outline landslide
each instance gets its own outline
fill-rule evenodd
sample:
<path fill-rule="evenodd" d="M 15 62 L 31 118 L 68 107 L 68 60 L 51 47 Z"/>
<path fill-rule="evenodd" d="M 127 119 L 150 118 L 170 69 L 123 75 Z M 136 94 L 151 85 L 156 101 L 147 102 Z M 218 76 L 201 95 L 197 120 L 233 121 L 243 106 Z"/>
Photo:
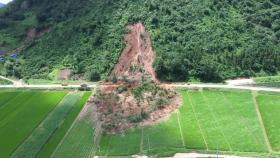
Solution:
<path fill-rule="evenodd" d="M 93 102 L 92 106 L 96 108 L 94 116 L 98 116 L 97 123 L 102 125 L 104 132 L 109 133 L 115 133 L 134 127 L 150 124 L 156 122 L 165 117 L 178 108 L 180 101 L 179 94 L 172 90 L 161 87 L 158 80 L 156 79 L 156 75 L 152 66 L 156 55 L 155 56 L 149 36 L 144 26 L 141 22 L 128 26 L 128 32 L 125 36 L 125 42 L 126 46 L 121 55 L 111 74 L 112 74 L 109 80 L 111 82 L 105 82 L 97 89 L 93 98 Z"/>

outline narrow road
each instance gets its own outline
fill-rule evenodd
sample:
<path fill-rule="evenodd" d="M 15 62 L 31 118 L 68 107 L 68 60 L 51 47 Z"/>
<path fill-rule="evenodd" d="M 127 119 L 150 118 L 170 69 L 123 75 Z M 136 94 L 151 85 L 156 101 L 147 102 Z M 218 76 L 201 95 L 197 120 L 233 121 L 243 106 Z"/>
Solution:
<path fill-rule="evenodd" d="M 259 91 L 276 92 L 280 92 L 280 88 L 261 87 L 242 86 L 231 85 L 217 84 L 189 84 L 191 85 L 183 84 L 179 84 L 173 83 L 175 84 L 171 84 L 163 85 L 169 87 L 184 88 L 188 88 L 192 89 L 199 88 L 210 88 L 227 89 L 233 89 L 246 90 Z"/>
<path fill-rule="evenodd" d="M 246 90 L 259 91 L 276 92 L 280 92 L 280 88 L 260 87 L 255 87 L 240 85 L 241 86 L 237 85 L 227 84 L 229 85 L 223 84 L 209 84 L 205 83 L 195 84 L 175 83 L 171 83 L 173 84 L 163 84 L 161 85 L 165 87 L 182 88 L 187 88 L 191 89 L 200 88 L 209 88 L 228 89 L 233 89 Z M 0 76 L 0 78 L 11 82 L 14 84 L 12 85 L 0 85 L 0 88 L 38 88 L 42 89 L 55 88 L 78 88 L 82 86 L 79 84 L 70 84 L 66 86 L 64 86 L 60 84 L 56 84 L 36 85 L 27 85 L 25 84 L 21 81 L 20 80 L 18 81 L 7 78 L 3 76 Z M 91 84 L 87 86 L 90 88 L 94 88 L 98 85 L 94 84 Z M 111 86 L 113 85 L 109 85 L 107 86 Z"/>
<path fill-rule="evenodd" d="M 80 85 L 70 85 L 64 86 L 60 84 L 48 84 L 44 85 L 0 85 L 0 88 L 33 88 L 44 89 L 59 88 L 78 88 L 82 86 Z M 89 88 L 94 88 L 97 86 L 95 85 L 88 85 Z"/>
<path fill-rule="evenodd" d="M 0 79 L 6 80 L 11 82 L 14 83 L 14 80 L 12 80 L 3 76 L 0 76 Z"/>
<path fill-rule="evenodd" d="M 18 87 L 25 85 L 24 84 L 21 80 L 16 81 L 18 80 L 13 80 L 9 78 L 2 76 L 0 76 L 0 79 L 6 80 L 12 82 L 13 84 L 13 86 Z"/>

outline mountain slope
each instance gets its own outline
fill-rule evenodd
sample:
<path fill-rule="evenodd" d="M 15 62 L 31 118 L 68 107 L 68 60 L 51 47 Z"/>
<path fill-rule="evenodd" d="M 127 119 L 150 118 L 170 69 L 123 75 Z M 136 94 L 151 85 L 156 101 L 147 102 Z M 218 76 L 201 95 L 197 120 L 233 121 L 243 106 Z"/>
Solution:
<path fill-rule="evenodd" d="M 275 74 L 280 70 L 280 19 L 280 5 L 278 1 L 274 0 L 257 1 L 253 0 L 240 1 L 232 0 L 208 0 L 202 1 L 192 0 L 188 1 L 182 0 L 175 1 L 167 0 L 137 0 L 132 2 L 127 0 L 114 1 L 110 0 L 63 0 L 59 1 L 49 0 L 38 1 L 34 0 L 16 0 L 4 11 L 0 11 L 0 48 L 12 50 L 25 44 L 22 56 L 24 60 L 16 67 L 21 77 L 30 78 L 48 78 L 54 70 L 65 67 L 73 69 L 74 78 L 79 78 L 83 76 L 91 80 L 98 80 L 109 75 L 117 61 L 124 44 L 121 40 L 126 31 L 127 25 L 142 21 L 149 32 L 157 58 L 154 64 L 158 78 L 162 80 L 173 81 L 184 81 L 194 78 L 206 81 L 220 81 L 224 79 L 239 76 L 247 76 Z M 5 74 L 13 75 L 9 69 Z"/>

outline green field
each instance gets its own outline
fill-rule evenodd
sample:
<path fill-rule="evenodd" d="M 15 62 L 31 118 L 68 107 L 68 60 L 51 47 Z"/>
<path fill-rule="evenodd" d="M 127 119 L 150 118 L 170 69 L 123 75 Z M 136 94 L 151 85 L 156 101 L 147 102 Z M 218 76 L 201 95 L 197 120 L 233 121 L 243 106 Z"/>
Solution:
<path fill-rule="evenodd" d="M 1 108 L 0 113 L 0 144 L 0 149 L 1 157 L 8 157 L 17 147 L 19 145 L 23 142 L 38 125 L 47 116 L 49 112 L 53 110 L 66 93 L 64 92 L 39 92 L 30 91 L 26 92 L 23 92 L 13 98 L 9 101 Z"/>
<path fill-rule="evenodd" d="M 89 157 L 94 155 L 94 140 L 93 135 L 94 137 L 95 128 L 91 119 L 90 115 L 85 115 L 87 116 L 77 118 L 76 120 L 61 142 L 52 155 L 53 158 L 58 158 L 65 157 L 70 158 L 85 157 Z"/>
<path fill-rule="evenodd" d="M 128 155 L 142 152 L 146 153 L 153 152 L 151 153 L 162 154 L 159 152 L 168 152 L 168 150 L 176 148 L 217 150 L 235 152 L 266 152 L 267 148 L 264 139 L 257 117 L 252 99 L 251 93 L 249 92 L 212 91 L 206 91 L 202 92 L 194 91 L 182 92 L 184 102 L 178 113 L 174 113 L 168 120 L 153 126 L 143 128 L 141 134 L 141 130 L 136 130 L 119 135 L 109 136 L 103 136 L 101 143 L 101 155 Z M 128 144 L 136 144 L 139 146 L 132 146 Z M 143 143 L 139 143 L 141 139 Z"/>
<path fill-rule="evenodd" d="M 121 133 L 113 135 L 99 134 L 98 126 L 94 123 L 90 107 L 85 107 L 81 114 L 80 112 L 91 94 L 91 92 L 26 91 L 14 91 L 0 92 L 0 141 L 0 151 L 1 157 L 33 157 L 46 158 L 51 157 L 58 158 L 65 157 L 69 158 L 84 157 L 91 157 L 95 155 L 108 156 L 127 156 L 137 154 L 157 155 L 161 156 L 168 155 L 178 152 L 184 152 L 192 150 L 209 152 L 213 152 L 217 151 L 221 152 L 242 154 L 265 155 L 270 152 L 277 155 L 280 150 L 280 95 L 277 93 L 266 93 L 262 92 L 256 93 L 249 91 L 212 90 L 194 91 L 181 90 L 183 101 L 182 106 L 168 118 L 157 124 L 128 130 Z"/>
<path fill-rule="evenodd" d="M 18 157 L 24 157 L 28 158 L 35 157 L 42 147 L 48 140 L 52 135 L 52 134 L 60 125 L 64 120 L 64 119 L 68 113 L 74 106 L 80 97 L 80 93 L 71 93 L 64 97 L 64 98 L 56 107 L 53 111 L 48 114 L 48 115 L 32 133 L 17 149 L 13 154 L 11 157 L 17 158 Z"/>
<path fill-rule="evenodd" d="M 63 138 L 67 131 L 70 127 L 83 107 L 86 102 L 91 94 L 91 92 L 85 92 L 78 102 L 74 105 L 74 107 L 69 114 L 68 114 L 63 123 L 54 133 L 38 154 L 38 157 L 42 158 L 46 158 L 50 157 L 52 153 Z"/>
<path fill-rule="evenodd" d="M 61 140 L 91 94 L 90 92 L 78 92 L 56 91 L 41 91 L 29 90 L 27 91 L 12 90 L 0 92 L 0 152 L 1 158 L 12 157 L 49 157 L 50 153 L 52 153 Z"/>
<path fill-rule="evenodd" d="M 280 150 L 280 115 L 279 117 L 280 111 L 280 95 L 270 94 L 262 94 L 257 97 L 257 99 L 259 104 L 259 108 L 262 115 L 262 117 L 269 140 L 272 146 L 273 150 L 279 152 Z"/>
<path fill-rule="evenodd" d="M 62 142 L 53 155 L 55 157 L 83 157 L 88 155 L 117 156 L 124 156 L 136 154 L 168 155 L 178 151 L 194 150 L 203 151 L 202 150 L 227 152 L 232 153 L 268 153 L 269 148 L 265 140 L 265 134 L 262 130 L 261 124 L 258 116 L 256 107 L 258 107 L 254 101 L 252 92 L 248 91 L 210 90 L 202 91 L 182 91 L 183 100 L 183 104 L 178 112 L 173 113 L 168 119 L 158 124 L 141 128 L 131 129 L 120 134 L 112 135 L 102 135 L 99 145 L 94 143 L 93 139 L 95 132 L 92 124 L 87 121 L 87 117 L 83 117 L 77 121 Z M 272 130 L 271 139 L 276 142 L 271 145 L 275 144 L 280 145 L 278 134 L 280 131 L 273 128 L 277 125 L 272 124 L 265 126 Z M 273 105 L 270 109 L 275 109 L 280 101 L 274 99 Z M 275 117 L 275 123 L 279 126 L 280 117 Z M 262 107 L 263 103 L 258 98 L 258 102 Z M 274 97 L 280 98 L 280 95 Z M 267 109 L 263 109 L 268 113 Z M 274 113 L 278 113 L 277 109 Z M 275 151 L 278 151 L 275 146 Z M 264 97 L 266 100 L 266 94 Z"/>

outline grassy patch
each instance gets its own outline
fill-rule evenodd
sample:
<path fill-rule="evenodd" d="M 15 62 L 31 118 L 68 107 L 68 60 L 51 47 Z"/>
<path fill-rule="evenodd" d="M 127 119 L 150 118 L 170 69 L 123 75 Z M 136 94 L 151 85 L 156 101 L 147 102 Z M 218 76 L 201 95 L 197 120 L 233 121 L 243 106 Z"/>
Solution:
<path fill-rule="evenodd" d="M 280 114 L 279 116 L 280 110 L 280 95 L 260 94 L 257 98 L 258 103 L 259 107 L 262 117 L 268 136 L 270 142 L 274 151 L 280 151 L 280 134 L 279 136 L 280 130 Z"/>
<path fill-rule="evenodd" d="M 66 93 L 64 92 L 39 92 L 31 91 L 29 92 L 25 92 L 10 101 L 0 112 L 1 121 L 0 122 L 0 149 L 1 157 L 5 158 L 9 156 L 17 147 L 19 145 L 23 142 L 38 125 L 59 102 L 63 98 Z"/>
<path fill-rule="evenodd" d="M 254 79 L 257 85 L 261 86 L 276 87 L 280 87 L 280 76 L 270 76 L 266 77 L 258 77 Z"/>
<path fill-rule="evenodd" d="M 269 76 L 267 77 L 259 77 L 255 78 L 255 82 L 258 83 L 269 83 L 276 82 L 280 82 L 280 76 Z"/>
<path fill-rule="evenodd" d="M 59 143 L 63 138 L 67 131 L 70 127 L 85 104 L 91 94 L 91 92 L 85 92 L 81 98 L 79 100 L 74 106 L 74 107 L 71 111 L 67 116 L 64 121 L 60 126 L 55 132 L 52 136 L 44 146 L 38 154 L 39 155 L 36 157 L 42 158 L 49 158 Z"/>

